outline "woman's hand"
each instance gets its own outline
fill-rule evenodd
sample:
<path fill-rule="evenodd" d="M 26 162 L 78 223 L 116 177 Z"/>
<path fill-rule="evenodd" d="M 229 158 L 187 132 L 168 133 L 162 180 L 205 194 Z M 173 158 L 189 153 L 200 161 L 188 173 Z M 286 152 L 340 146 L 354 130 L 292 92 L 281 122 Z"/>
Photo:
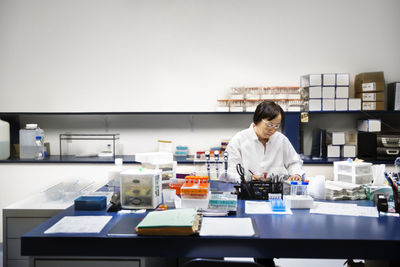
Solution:
<path fill-rule="evenodd" d="M 262 178 L 260 177 L 262 176 L 253 174 L 252 176 L 252 180 L 259 180 Z"/>
<path fill-rule="evenodd" d="M 288 180 L 291 181 L 301 181 L 302 180 L 300 175 L 296 175 L 298 174 L 289 176 Z"/>

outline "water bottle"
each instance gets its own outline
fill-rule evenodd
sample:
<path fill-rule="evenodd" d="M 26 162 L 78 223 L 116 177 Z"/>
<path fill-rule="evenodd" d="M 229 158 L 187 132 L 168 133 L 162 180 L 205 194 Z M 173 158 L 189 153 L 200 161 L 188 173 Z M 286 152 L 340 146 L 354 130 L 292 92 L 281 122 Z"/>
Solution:
<path fill-rule="evenodd" d="M 37 126 L 37 124 L 27 124 L 25 128 L 24 129 L 20 129 L 20 136 L 19 140 L 20 146 L 20 158 L 23 159 L 36 159 L 38 156 L 39 147 L 41 147 L 42 158 L 43 156 L 43 145 L 44 131 Z M 41 138 L 40 142 L 35 138 L 39 136 Z"/>

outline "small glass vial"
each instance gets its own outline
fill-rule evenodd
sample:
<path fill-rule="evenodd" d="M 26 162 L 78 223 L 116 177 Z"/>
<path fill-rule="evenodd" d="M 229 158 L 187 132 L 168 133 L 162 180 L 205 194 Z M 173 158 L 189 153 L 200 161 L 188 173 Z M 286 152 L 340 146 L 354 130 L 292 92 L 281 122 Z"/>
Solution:
<path fill-rule="evenodd" d="M 293 196 L 296 196 L 298 192 L 298 182 L 294 181 L 290 181 L 292 182 L 289 184 L 291 184 L 290 191 L 292 193 L 289 193 Z"/>

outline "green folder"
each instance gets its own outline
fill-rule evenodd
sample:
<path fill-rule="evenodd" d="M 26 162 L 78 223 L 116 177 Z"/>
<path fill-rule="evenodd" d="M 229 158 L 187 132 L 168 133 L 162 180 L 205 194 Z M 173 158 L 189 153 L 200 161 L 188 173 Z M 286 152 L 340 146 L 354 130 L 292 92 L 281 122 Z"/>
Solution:
<path fill-rule="evenodd" d="M 139 235 L 188 235 L 196 233 L 198 229 L 199 221 L 199 217 L 196 209 L 172 209 L 174 210 L 158 211 L 149 212 L 145 218 L 137 225 L 137 231 Z"/>

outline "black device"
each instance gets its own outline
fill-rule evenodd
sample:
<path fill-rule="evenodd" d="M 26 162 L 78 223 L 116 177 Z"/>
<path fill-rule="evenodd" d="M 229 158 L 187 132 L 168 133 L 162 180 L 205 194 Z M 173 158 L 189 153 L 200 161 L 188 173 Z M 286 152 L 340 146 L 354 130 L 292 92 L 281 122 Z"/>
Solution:
<path fill-rule="evenodd" d="M 312 158 L 318 159 L 319 158 L 325 158 L 327 157 L 327 153 L 326 134 L 326 130 L 317 128 L 318 129 L 313 129 L 312 140 L 312 149 L 311 154 Z"/>
<path fill-rule="evenodd" d="M 378 133 L 377 136 L 377 157 L 378 159 L 387 160 L 393 160 L 400 156 L 400 134 L 398 133 Z"/>
<path fill-rule="evenodd" d="M 400 110 L 400 82 L 395 82 L 393 83 L 389 83 L 387 86 L 387 106 L 388 110 Z"/>
<path fill-rule="evenodd" d="M 387 212 L 388 210 L 388 201 L 385 195 L 383 194 L 378 194 L 377 197 L 377 203 L 376 203 L 378 211 Z"/>
<path fill-rule="evenodd" d="M 377 155 L 377 138 L 376 133 L 366 132 L 358 132 L 357 137 L 357 148 L 358 152 L 357 155 L 359 158 L 368 159 L 376 159 Z"/>

